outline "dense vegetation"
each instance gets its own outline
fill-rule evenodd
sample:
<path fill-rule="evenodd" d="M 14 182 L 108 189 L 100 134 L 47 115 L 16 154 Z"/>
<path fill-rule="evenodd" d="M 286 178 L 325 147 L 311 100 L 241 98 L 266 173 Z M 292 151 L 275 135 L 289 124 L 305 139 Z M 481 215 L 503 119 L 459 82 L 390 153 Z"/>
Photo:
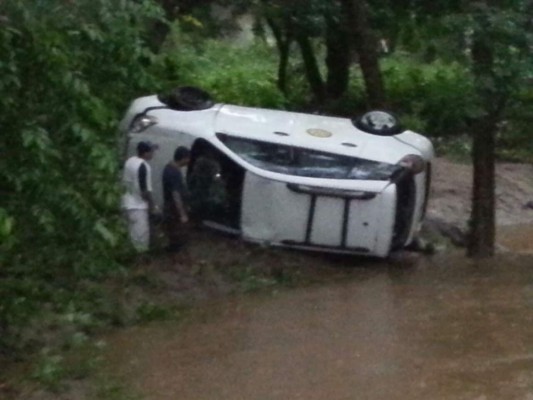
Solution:
<path fill-rule="evenodd" d="M 238 10 L 246 10 L 255 16 L 255 40 L 237 45 L 230 39 L 235 32 L 234 20 L 220 22 L 207 11 L 207 2 L 191 2 L 143 0 L 38 0 L 27 2 L 4 0 L 0 5 L 0 123 L 2 127 L 0 145 L 0 353 L 10 355 L 27 346 L 40 343 L 35 332 L 45 320 L 49 326 L 68 319 L 78 333 L 116 320 L 117 309 L 111 295 L 102 284 L 110 275 L 126 274 L 131 254 L 118 208 L 120 155 L 117 145 L 117 125 L 131 98 L 184 84 L 197 85 L 209 90 L 218 101 L 257 106 L 350 115 L 368 108 L 368 77 L 356 62 L 362 55 L 351 54 L 344 71 L 336 71 L 331 46 L 339 43 L 327 39 L 329 33 L 349 35 L 339 25 L 339 9 L 324 9 L 315 2 L 302 13 L 299 2 L 288 16 L 277 2 L 241 1 Z M 386 105 L 401 116 L 405 125 L 446 143 L 468 134 L 476 119 L 484 115 L 482 95 L 501 95 L 493 86 L 503 87 L 506 106 L 499 111 L 497 136 L 499 154 L 508 158 L 532 159 L 533 149 L 527 128 L 532 118 L 533 89 L 525 76 L 530 60 L 522 57 L 524 45 L 519 28 L 528 23 L 516 16 L 523 2 L 507 2 L 491 14 L 491 41 L 502 38 L 503 47 L 496 49 L 492 59 L 497 65 L 496 73 L 473 70 L 467 53 L 470 31 L 458 29 L 449 19 L 460 11 L 452 1 L 442 9 L 424 9 L 425 1 L 411 2 L 412 10 L 384 0 L 370 8 L 369 22 L 380 36 L 390 38 L 389 49 L 380 55 L 380 71 L 386 92 Z M 476 15 L 464 13 L 454 21 L 473 21 Z M 330 76 L 346 76 L 346 88 Z M 279 36 L 273 40 L 269 30 L 278 28 Z M 455 141 L 468 151 L 468 140 Z"/>
<path fill-rule="evenodd" d="M 155 82 L 147 67 L 151 64 L 150 55 L 143 44 L 146 18 L 158 16 L 158 8 L 150 2 L 92 1 L 41 1 L 31 2 L 7 1 L 2 3 L 0 42 L 2 52 L 0 92 L 1 102 L 0 122 L 2 126 L 0 171 L 2 183 L 0 213 L 0 349 L 10 349 L 28 343 L 17 335 L 33 316 L 47 311 L 51 314 L 78 313 L 92 309 L 97 313 L 100 294 L 91 280 L 100 279 L 111 271 L 117 271 L 120 266 L 117 260 L 123 250 L 118 208 L 116 125 L 130 98 L 153 89 Z"/>

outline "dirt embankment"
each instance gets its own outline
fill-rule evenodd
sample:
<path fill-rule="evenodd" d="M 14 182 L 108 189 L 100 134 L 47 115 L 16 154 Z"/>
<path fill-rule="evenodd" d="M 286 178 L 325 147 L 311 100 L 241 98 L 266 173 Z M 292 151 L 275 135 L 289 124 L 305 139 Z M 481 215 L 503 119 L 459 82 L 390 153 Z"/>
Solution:
<path fill-rule="evenodd" d="M 472 183 L 472 169 L 471 165 L 455 163 L 443 158 L 437 158 L 433 164 L 433 177 L 427 218 L 443 220 L 461 228 L 466 227 L 470 215 Z M 513 225 L 533 223 L 533 209 L 527 206 L 528 202 L 533 201 L 533 164 L 498 163 L 496 170 L 496 213 L 497 225 Z"/>
<path fill-rule="evenodd" d="M 455 235 L 460 237 L 460 231 L 464 232 L 467 228 L 471 209 L 471 198 L 473 175 L 471 165 L 458 163 L 442 158 L 437 158 L 433 164 L 433 173 L 430 196 L 425 225 L 437 230 L 455 230 Z M 499 227 L 504 227 L 516 225 L 533 224 L 533 165 L 529 164 L 507 163 L 498 163 L 496 169 L 496 222 Z"/>

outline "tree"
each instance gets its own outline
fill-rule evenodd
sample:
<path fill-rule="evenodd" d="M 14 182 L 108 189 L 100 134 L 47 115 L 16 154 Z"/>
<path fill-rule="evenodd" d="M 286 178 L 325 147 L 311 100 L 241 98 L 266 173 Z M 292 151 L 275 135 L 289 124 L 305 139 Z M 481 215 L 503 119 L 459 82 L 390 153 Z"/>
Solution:
<path fill-rule="evenodd" d="M 291 45 L 293 41 L 299 48 L 307 80 L 316 104 L 321 104 L 325 102 L 327 93 L 326 86 L 320 70 L 319 60 L 315 53 L 314 39 L 323 37 L 325 30 L 324 14 L 330 15 L 330 2 L 294 0 L 289 2 L 262 0 L 256 10 L 258 18 L 265 20 L 272 31 L 279 53 L 278 85 L 282 91 L 287 92 L 287 70 Z"/>
<path fill-rule="evenodd" d="M 376 14 L 398 15 L 413 31 L 417 31 L 420 36 L 419 40 L 426 44 L 431 40 L 435 40 L 435 31 L 432 38 L 428 38 L 428 26 L 440 26 L 438 40 L 447 45 L 436 49 L 437 56 L 459 61 L 469 70 L 475 94 L 467 111 L 472 142 L 472 159 L 474 171 L 468 254 L 473 257 L 488 257 L 494 253 L 495 239 L 495 177 L 496 139 L 500 132 L 500 125 L 508 116 L 508 111 L 514 104 L 527 79 L 533 64 L 531 49 L 533 4 L 532 0 L 483 0 L 474 2 L 421 0 L 397 1 L 382 0 L 372 11 Z M 383 22 L 382 29 L 397 33 L 402 29 L 394 21 L 389 27 Z M 399 43 L 413 52 L 408 43 Z"/>
<path fill-rule="evenodd" d="M 288 2 L 262 0 L 260 8 L 256 8 L 257 16 L 265 20 L 273 33 L 280 56 L 278 72 L 278 85 L 282 91 L 287 91 L 287 69 L 291 45 L 293 41 L 299 48 L 307 80 L 311 89 L 315 105 L 322 106 L 330 101 L 339 99 L 347 92 L 350 68 L 354 49 L 358 52 L 369 101 L 372 106 L 382 106 L 384 102 L 384 91 L 378 61 L 377 44 L 368 22 L 365 3 L 361 1 L 345 0 L 311 1 L 295 0 Z M 324 62 L 326 69 L 326 78 L 321 73 L 321 60 L 317 55 L 316 42 L 324 43 L 326 54 Z"/>
<path fill-rule="evenodd" d="M 188 16 L 192 16 L 196 14 L 200 14 L 203 21 L 208 25 L 213 24 L 219 28 L 221 27 L 213 22 L 217 19 L 213 17 L 212 7 L 218 5 L 225 7 L 225 9 L 238 12 L 239 8 L 234 6 L 238 6 L 245 5 L 247 1 L 239 0 L 153 0 L 159 4 L 164 13 L 164 18 L 156 18 L 153 20 L 148 40 L 151 50 L 156 53 L 160 51 L 170 31 L 171 24 L 178 19 Z M 190 18 L 196 21 L 196 18 Z"/>
<path fill-rule="evenodd" d="M 385 106 L 385 91 L 379 66 L 378 53 L 378 43 L 369 25 L 367 9 L 367 3 L 363 0 L 341 0 L 345 11 L 347 15 L 347 22 L 351 28 L 352 37 L 354 42 L 355 48 L 359 57 L 359 63 L 362 71 L 366 89 L 369 106 L 372 108 L 379 108 Z"/>
<path fill-rule="evenodd" d="M 0 123 L 5 131 L 0 137 L 0 311 L 0 353 L 22 344 L 15 335 L 30 319 L 42 311 L 42 304 L 47 302 L 58 314 L 67 309 L 85 309 L 89 313 L 97 313 L 98 301 L 90 302 L 91 296 L 82 282 L 104 276 L 118 269 L 117 255 L 125 251 L 120 218 L 117 208 L 120 190 L 116 177 L 118 168 L 115 131 L 121 115 L 128 102 L 155 85 L 154 78 L 144 65 L 150 53 L 143 42 L 147 18 L 157 18 L 160 10 L 149 0 L 130 2 L 112 0 L 97 2 L 82 0 L 71 2 L 56 0 L 33 2 L 6 0 L 0 3 L 0 47 L 2 51 L 0 95 Z"/>
<path fill-rule="evenodd" d="M 344 8 L 344 4 L 341 2 L 341 7 L 337 9 L 336 13 L 331 12 L 325 15 L 326 23 L 326 44 L 327 52 L 326 56 L 327 78 L 326 82 L 328 99 L 335 100 L 339 98 L 347 91 L 349 78 L 349 69 L 351 64 L 352 54 L 352 50 L 350 38 L 350 21 L 348 18 L 348 14 Z"/>
<path fill-rule="evenodd" d="M 513 99 L 513 94 L 517 93 L 532 65 L 531 46 L 531 21 L 528 16 L 532 6 L 531 1 L 518 1 L 484 0 L 476 3 L 469 11 L 469 18 L 472 35 L 471 68 L 476 88 L 478 109 L 472 124 L 474 177 L 472 199 L 471 227 L 468 254 L 473 257 L 487 257 L 494 255 L 495 235 L 495 140 L 499 124 L 505 117 L 506 108 Z"/>
<path fill-rule="evenodd" d="M 286 15 L 281 22 L 276 21 L 276 19 L 270 16 L 266 16 L 265 19 L 274 36 L 278 50 L 279 56 L 279 60 L 277 78 L 277 85 L 282 93 L 287 94 L 287 72 L 291 45 L 294 39 L 293 29 L 289 18 Z"/>

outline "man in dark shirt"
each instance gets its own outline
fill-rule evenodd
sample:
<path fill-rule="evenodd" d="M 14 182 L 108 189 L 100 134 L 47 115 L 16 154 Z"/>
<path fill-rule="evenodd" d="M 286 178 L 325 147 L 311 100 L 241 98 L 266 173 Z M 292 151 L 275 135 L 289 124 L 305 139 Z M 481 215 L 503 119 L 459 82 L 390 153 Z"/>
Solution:
<path fill-rule="evenodd" d="M 190 156 L 190 152 L 186 147 L 180 146 L 175 151 L 173 160 L 166 165 L 163 171 L 162 177 L 162 181 L 164 204 L 163 219 L 164 217 L 164 228 L 168 241 L 168 251 L 177 251 L 182 247 L 184 239 L 184 230 L 182 226 L 188 223 L 189 219 L 186 204 L 188 195 L 181 168 L 189 164 Z"/>

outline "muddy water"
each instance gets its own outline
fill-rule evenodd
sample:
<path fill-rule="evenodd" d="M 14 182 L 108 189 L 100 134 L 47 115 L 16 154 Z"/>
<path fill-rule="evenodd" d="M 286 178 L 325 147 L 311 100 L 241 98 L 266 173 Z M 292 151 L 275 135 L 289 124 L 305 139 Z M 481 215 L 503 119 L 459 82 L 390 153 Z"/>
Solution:
<path fill-rule="evenodd" d="M 460 399 L 477 400 L 502 399 L 533 400 L 533 256 L 506 253 L 489 262 L 475 263 L 457 255 L 444 255 L 420 260 L 413 265 L 377 265 L 373 268 L 355 269 L 353 275 L 343 282 L 225 301 L 204 307 L 195 321 L 183 325 L 166 324 L 134 329 L 109 339 L 108 365 L 110 370 L 149 400 L 178 399 L 284 399 Z"/>

